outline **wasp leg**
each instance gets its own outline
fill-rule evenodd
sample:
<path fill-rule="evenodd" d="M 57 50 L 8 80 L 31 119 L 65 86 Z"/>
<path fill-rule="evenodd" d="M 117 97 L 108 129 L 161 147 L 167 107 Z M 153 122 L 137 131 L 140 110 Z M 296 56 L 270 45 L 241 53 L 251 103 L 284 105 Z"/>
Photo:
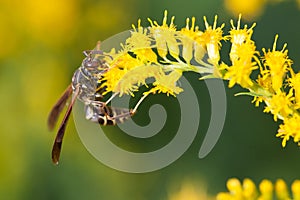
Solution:
<path fill-rule="evenodd" d="M 137 103 L 133 109 L 132 112 L 133 114 L 136 113 L 136 112 L 138 108 L 142 102 L 148 95 L 149 94 L 145 94 Z"/>
<path fill-rule="evenodd" d="M 98 123 L 105 126 L 106 125 L 115 125 L 118 123 L 122 123 L 127 119 L 128 119 L 133 115 L 132 110 L 131 110 L 124 108 L 118 108 L 107 106 L 103 103 L 103 104 L 99 102 L 93 102 L 93 103 L 86 105 L 85 109 L 86 111 L 86 119 L 90 120 L 90 121 Z"/>
<path fill-rule="evenodd" d="M 106 125 L 115 125 L 119 123 L 122 123 L 128 119 L 136 113 L 138 108 L 142 102 L 148 95 L 149 94 L 145 94 L 138 102 L 133 109 L 121 108 L 119 108 L 107 106 L 107 103 L 113 99 L 118 93 L 114 93 L 110 98 L 110 99 L 105 102 L 97 101 L 92 101 L 88 104 L 85 107 L 86 115 L 86 119 L 100 124 L 105 126 Z"/>
<path fill-rule="evenodd" d="M 102 108 L 106 111 L 103 112 L 107 114 L 106 115 L 102 115 L 100 120 L 100 117 L 98 121 L 100 124 L 104 123 L 103 125 L 109 124 L 110 125 L 114 125 L 118 123 L 122 123 L 126 120 L 128 119 L 136 113 L 138 108 L 142 102 L 148 95 L 149 94 L 145 94 L 138 102 L 133 109 L 119 108 L 112 107 L 106 106 Z M 116 96 L 118 94 L 116 93 L 112 96 Z"/>
<path fill-rule="evenodd" d="M 112 94 L 112 95 L 105 103 L 106 106 L 110 101 L 113 101 L 111 100 L 119 94 L 117 93 L 113 93 L 115 94 Z"/>
<path fill-rule="evenodd" d="M 128 119 L 136 113 L 138 108 L 142 102 L 148 95 L 149 94 L 145 94 L 138 102 L 133 109 L 120 108 L 105 106 L 103 108 L 103 113 L 105 113 L 106 114 L 102 114 L 100 118 L 98 120 L 99 123 L 105 125 L 114 125 L 118 123 L 122 123 Z M 116 93 L 110 98 L 112 98 L 118 94 Z"/>
<path fill-rule="evenodd" d="M 105 121 L 107 125 L 115 125 L 119 123 L 122 123 L 127 120 L 134 114 L 131 109 L 121 108 L 119 108 L 107 106 L 105 107 L 106 113 L 106 114 L 103 118 L 98 120 L 98 121 L 101 125 L 102 120 L 104 123 Z"/>

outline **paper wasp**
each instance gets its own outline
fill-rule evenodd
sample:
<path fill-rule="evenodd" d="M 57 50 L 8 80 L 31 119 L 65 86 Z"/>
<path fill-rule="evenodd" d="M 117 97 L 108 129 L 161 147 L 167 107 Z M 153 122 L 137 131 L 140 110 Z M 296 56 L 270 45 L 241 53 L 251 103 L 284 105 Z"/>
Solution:
<path fill-rule="evenodd" d="M 67 108 L 67 110 L 60 125 L 53 145 L 52 154 L 52 160 L 54 164 L 58 164 L 61 150 L 62 143 L 67 123 L 76 99 L 78 99 L 85 104 L 85 109 L 86 119 L 103 125 L 114 125 L 117 123 L 121 123 L 135 113 L 136 107 L 134 110 L 122 108 L 115 108 L 106 105 L 115 96 L 113 95 L 110 99 L 105 102 L 102 101 L 103 97 L 102 94 L 105 89 L 104 88 L 100 88 L 102 75 L 109 70 L 109 65 L 102 59 L 104 55 L 100 48 L 100 42 L 98 42 L 96 50 L 83 51 L 86 57 L 79 68 L 75 72 L 72 78 L 72 82 L 66 89 L 51 111 L 48 118 L 48 126 L 51 131 L 53 129 L 58 119 L 59 115 L 67 103 L 68 99 L 72 96 L 71 100 Z"/>

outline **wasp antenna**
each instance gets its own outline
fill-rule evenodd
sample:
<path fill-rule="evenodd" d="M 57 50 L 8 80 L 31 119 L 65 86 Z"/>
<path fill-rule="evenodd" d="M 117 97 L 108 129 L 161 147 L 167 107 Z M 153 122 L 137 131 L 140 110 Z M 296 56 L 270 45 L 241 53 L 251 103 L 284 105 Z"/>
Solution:
<path fill-rule="evenodd" d="M 98 41 L 96 47 L 97 50 L 100 50 L 101 42 L 102 41 Z"/>
<path fill-rule="evenodd" d="M 88 57 L 91 51 L 92 50 L 86 50 L 82 52 L 84 53 L 83 54 L 87 57 Z"/>

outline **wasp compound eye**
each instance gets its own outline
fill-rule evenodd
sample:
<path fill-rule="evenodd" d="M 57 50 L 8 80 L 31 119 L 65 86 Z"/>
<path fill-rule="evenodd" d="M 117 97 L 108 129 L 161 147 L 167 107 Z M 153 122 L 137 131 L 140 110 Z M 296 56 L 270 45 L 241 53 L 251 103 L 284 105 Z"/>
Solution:
<path fill-rule="evenodd" d="M 97 69 L 101 64 L 99 60 L 98 59 L 86 58 L 84 62 L 84 67 L 89 70 L 97 70 Z"/>

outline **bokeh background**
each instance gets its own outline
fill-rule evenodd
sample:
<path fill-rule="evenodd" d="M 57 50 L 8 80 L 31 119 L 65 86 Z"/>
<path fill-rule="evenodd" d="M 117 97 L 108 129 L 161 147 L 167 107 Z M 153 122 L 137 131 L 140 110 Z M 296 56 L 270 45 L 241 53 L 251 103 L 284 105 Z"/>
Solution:
<path fill-rule="evenodd" d="M 201 111 L 201 120 L 198 134 L 192 145 L 184 155 L 171 165 L 161 170 L 145 174 L 130 174 L 117 171 L 106 166 L 99 162 L 90 155 L 81 142 L 77 134 L 72 118 L 67 128 L 60 165 L 55 167 L 51 162 L 50 155 L 55 133 L 48 131 L 46 124 L 47 116 L 52 106 L 70 81 L 74 70 L 79 67 L 83 58 L 82 51 L 93 48 L 98 40 L 103 40 L 117 33 L 130 29 L 132 24 L 141 18 L 146 26 L 147 16 L 161 22 L 164 9 L 176 17 L 175 23 L 180 27 L 184 25 L 186 17 L 196 16 L 198 24 L 203 29 L 202 18 L 205 14 L 211 23 L 215 14 L 219 15 L 219 23 L 226 22 L 226 31 L 230 26 L 229 22 L 231 18 L 236 19 L 239 12 L 243 13 L 243 23 L 251 24 L 257 21 L 254 36 L 258 49 L 272 47 L 275 34 L 279 34 L 278 49 L 282 47 L 283 43 L 288 42 L 289 55 L 294 61 L 294 67 L 298 68 L 300 61 L 300 28 L 299 24 L 300 16 L 299 3 L 295 0 L 251 0 L 247 1 L 233 0 L 175 0 L 171 1 L 149 0 L 140 1 L 136 0 L 116 1 L 102 0 L 63 0 L 44 1 L 38 0 L 12 1 L 0 0 L 0 107 L 1 111 L 0 120 L 0 199 L 101 199 L 124 200 L 135 199 L 139 200 L 168 199 L 174 200 L 185 199 L 210 199 L 218 192 L 226 190 L 225 185 L 227 179 L 233 177 L 241 179 L 248 177 L 257 183 L 266 178 L 273 180 L 283 178 L 289 184 L 300 176 L 300 148 L 291 141 L 283 150 L 280 139 L 275 137 L 278 126 L 270 115 L 262 113 L 263 107 L 256 108 L 250 103 L 252 98 L 243 96 L 233 97 L 241 88 L 227 89 L 228 103 L 228 111 L 224 129 L 220 139 L 210 154 L 202 160 L 197 155 L 209 122 L 210 114 L 210 100 L 205 84 L 197 80 L 198 76 L 194 74 L 186 75 L 197 92 Z M 140 146 L 145 146 L 147 151 L 162 146 L 171 140 L 176 129 L 175 123 L 169 122 L 163 132 L 155 139 L 142 143 L 121 133 L 106 134 L 115 142 L 134 151 L 141 151 Z M 147 100 L 135 118 L 137 123 L 144 124 L 148 122 L 147 110 L 151 103 L 164 102 L 168 105 L 167 112 L 174 117 L 170 119 L 178 122 L 176 103 L 176 99 L 158 95 Z"/>

